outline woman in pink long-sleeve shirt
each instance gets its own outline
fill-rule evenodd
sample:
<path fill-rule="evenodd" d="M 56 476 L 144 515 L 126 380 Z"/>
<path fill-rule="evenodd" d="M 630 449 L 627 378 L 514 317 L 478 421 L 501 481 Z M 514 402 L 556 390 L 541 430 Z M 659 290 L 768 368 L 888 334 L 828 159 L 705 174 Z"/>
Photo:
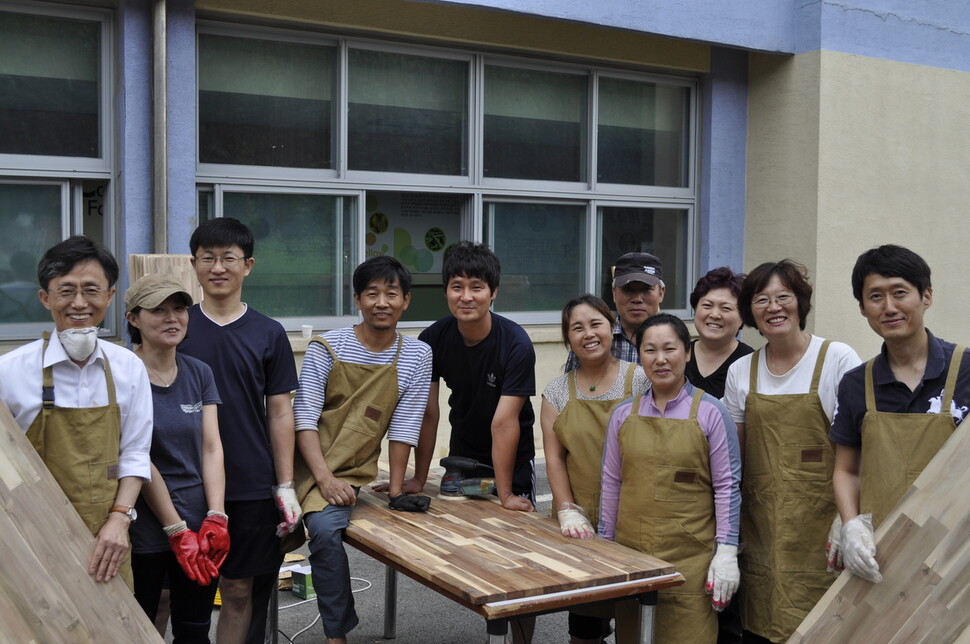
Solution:
<path fill-rule="evenodd" d="M 640 361 L 653 386 L 644 395 L 623 403 L 614 410 L 608 425 L 604 449 L 599 534 L 671 562 L 687 579 L 685 586 L 661 594 L 657 615 L 659 641 L 715 641 L 717 628 L 710 605 L 719 610 L 729 603 L 738 585 L 737 551 L 740 508 L 740 452 L 735 424 L 721 402 L 688 384 L 684 372 L 689 353 L 689 331 L 680 319 L 667 313 L 650 317 L 637 333 Z M 714 596 L 705 601 L 705 589 Z M 710 554 L 716 543 L 713 561 Z"/>

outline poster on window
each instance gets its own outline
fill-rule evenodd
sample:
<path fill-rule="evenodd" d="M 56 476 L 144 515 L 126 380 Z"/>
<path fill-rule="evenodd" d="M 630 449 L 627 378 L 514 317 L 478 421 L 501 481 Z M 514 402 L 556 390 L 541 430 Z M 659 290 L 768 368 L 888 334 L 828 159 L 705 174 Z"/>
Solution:
<path fill-rule="evenodd" d="M 457 195 L 424 193 L 370 192 L 366 199 L 366 257 L 389 255 L 396 257 L 413 273 L 431 273 L 440 272 L 443 255 L 447 247 L 459 241 L 460 229 L 460 217 L 465 196 Z"/>

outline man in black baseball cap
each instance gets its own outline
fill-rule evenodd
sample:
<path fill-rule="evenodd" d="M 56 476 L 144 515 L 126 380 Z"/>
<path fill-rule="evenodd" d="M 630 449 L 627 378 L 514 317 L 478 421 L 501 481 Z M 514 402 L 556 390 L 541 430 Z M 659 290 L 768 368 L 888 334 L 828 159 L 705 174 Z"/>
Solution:
<path fill-rule="evenodd" d="M 639 363 L 639 356 L 635 341 L 635 332 L 647 318 L 659 312 L 665 293 L 665 285 L 662 278 L 662 261 L 652 254 L 641 252 L 630 252 L 618 258 L 613 268 L 613 276 L 612 293 L 618 314 L 614 328 L 614 334 L 611 352 L 613 356 L 625 361 Z M 574 354 L 570 353 L 565 368 L 567 372 L 578 367 L 578 362 Z"/>

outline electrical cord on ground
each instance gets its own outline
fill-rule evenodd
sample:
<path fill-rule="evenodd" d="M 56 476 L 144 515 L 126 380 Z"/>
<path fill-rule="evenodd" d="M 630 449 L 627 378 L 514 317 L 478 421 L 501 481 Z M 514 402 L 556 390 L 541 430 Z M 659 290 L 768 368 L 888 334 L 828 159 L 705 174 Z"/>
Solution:
<path fill-rule="evenodd" d="M 313 621 L 297 632 L 291 637 L 287 635 L 279 628 L 278 633 L 289 642 L 293 644 L 294 640 L 302 634 L 312 628 L 320 619 L 319 611 Z M 351 593 L 357 593 L 365 591 L 371 588 L 373 583 L 365 579 L 355 577 L 351 577 L 351 581 L 362 582 L 367 585 L 357 589 L 353 589 Z M 316 599 L 309 599 L 279 607 L 277 611 L 281 611 L 300 606 L 311 602 L 315 603 Z"/>

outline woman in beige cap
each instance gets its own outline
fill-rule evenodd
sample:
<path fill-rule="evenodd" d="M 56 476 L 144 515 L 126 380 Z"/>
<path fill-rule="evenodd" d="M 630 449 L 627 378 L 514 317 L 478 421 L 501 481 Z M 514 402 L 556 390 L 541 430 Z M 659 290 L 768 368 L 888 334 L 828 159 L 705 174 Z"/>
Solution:
<path fill-rule="evenodd" d="M 135 597 L 151 619 L 155 619 L 162 587 L 167 575 L 170 587 L 172 630 L 175 642 L 207 642 L 218 570 L 229 551 L 228 520 L 224 508 L 225 479 L 216 405 L 221 403 L 210 368 L 205 363 L 175 351 L 186 334 L 191 296 L 179 283 L 167 275 L 146 275 L 132 284 L 125 295 L 126 316 L 134 350 L 147 367 L 153 395 L 154 425 L 151 451 L 152 481 L 144 486 L 136 507 L 140 520 L 130 528 Z"/>

